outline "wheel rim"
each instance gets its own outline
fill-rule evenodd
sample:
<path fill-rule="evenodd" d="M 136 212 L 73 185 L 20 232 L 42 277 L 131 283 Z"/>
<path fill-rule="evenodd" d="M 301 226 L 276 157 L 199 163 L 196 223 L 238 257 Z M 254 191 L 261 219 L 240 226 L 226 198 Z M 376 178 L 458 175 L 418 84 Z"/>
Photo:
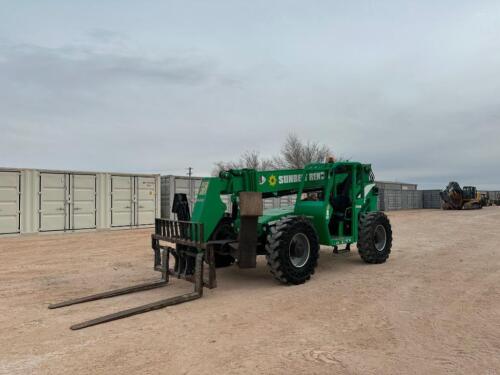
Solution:
<path fill-rule="evenodd" d="M 375 247 L 378 251 L 382 251 L 385 249 L 387 238 L 387 236 L 385 228 L 383 225 L 379 225 L 375 228 L 374 237 L 375 243 Z"/>
<path fill-rule="evenodd" d="M 310 256 L 310 244 L 307 236 L 302 233 L 298 233 L 293 236 L 289 246 L 289 257 L 290 261 L 294 267 L 299 268 L 303 267 L 307 262 Z"/>

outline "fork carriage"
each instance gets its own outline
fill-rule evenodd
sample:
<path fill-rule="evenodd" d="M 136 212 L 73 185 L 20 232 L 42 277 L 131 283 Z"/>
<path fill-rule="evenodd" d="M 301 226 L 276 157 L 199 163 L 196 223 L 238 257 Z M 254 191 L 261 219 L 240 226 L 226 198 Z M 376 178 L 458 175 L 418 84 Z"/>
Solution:
<path fill-rule="evenodd" d="M 202 254 L 202 269 L 206 263 L 208 267 L 208 279 L 203 278 L 201 281 L 202 285 L 211 289 L 216 287 L 215 256 L 213 242 L 203 242 L 203 224 L 190 221 L 174 220 L 158 218 L 155 221 L 155 232 L 152 236 L 152 248 L 154 252 L 154 270 L 162 272 L 162 278 L 168 281 L 169 275 L 186 280 L 191 282 L 195 282 L 196 268 L 196 258 L 198 254 Z M 170 255 L 174 258 L 175 262 L 174 267 L 170 269 Z"/>

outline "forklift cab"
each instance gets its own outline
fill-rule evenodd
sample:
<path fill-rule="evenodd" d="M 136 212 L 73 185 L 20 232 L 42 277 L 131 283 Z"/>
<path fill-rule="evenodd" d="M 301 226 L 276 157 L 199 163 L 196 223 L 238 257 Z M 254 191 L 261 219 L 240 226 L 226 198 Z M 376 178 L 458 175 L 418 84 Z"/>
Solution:
<path fill-rule="evenodd" d="M 370 165 L 364 165 L 359 163 L 341 162 L 332 165 L 328 168 L 313 165 L 306 169 L 301 187 L 298 192 L 298 200 L 293 211 L 297 214 L 311 217 L 315 224 L 321 242 L 333 246 L 341 244 L 349 244 L 357 241 L 359 212 L 367 209 L 372 210 L 377 201 L 371 197 L 377 193 L 374 187 L 374 178 Z M 324 182 L 323 186 L 313 185 L 307 186 L 308 175 L 318 172 L 322 173 Z"/>

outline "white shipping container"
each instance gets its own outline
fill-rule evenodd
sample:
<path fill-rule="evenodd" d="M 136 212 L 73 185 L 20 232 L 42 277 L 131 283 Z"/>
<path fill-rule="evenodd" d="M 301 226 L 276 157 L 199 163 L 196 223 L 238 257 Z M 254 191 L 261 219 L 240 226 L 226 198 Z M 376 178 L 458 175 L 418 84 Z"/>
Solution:
<path fill-rule="evenodd" d="M 153 176 L 110 175 L 111 187 L 111 227 L 120 227 L 153 225 L 157 211 L 156 203 L 157 199 L 157 179 Z"/>
<path fill-rule="evenodd" d="M 157 208 L 157 178 L 145 176 L 137 176 L 135 180 L 136 198 L 135 220 L 135 224 L 139 226 L 145 226 L 154 225 L 157 214 L 158 213 Z"/>
<path fill-rule="evenodd" d="M 39 231 L 59 231 L 83 229 L 96 229 L 96 174 L 82 174 L 67 172 L 56 173 L 50 172 L 40 172 L 39 177 Z"/>
<path fill-rule="evenodd" d="M 20 196 L 21 180 L 19 171 L 0 171 L 0 234 L 15 233 L 19 233 L 20 229 Z"/>
<path fill-rule="evenodd" d="M 148 226 L 152 226 L 160 211 L 160 175 L 105 173 L 97 172 L 61 171 L 24 169 L 15 170 L 2 168 L 0 172 L 0 234 L 68 231 Z"/>

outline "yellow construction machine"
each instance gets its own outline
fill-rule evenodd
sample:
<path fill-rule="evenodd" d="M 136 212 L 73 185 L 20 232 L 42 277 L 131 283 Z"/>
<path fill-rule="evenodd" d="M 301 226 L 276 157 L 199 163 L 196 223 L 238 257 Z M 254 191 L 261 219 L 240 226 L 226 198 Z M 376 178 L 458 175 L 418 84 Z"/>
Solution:
<path fill-rule="evenodd" d="M 475 209 L 481 209 L 483 206 L 483 200 L 480 193 L 478 193 L 476 187 L 472 186 L 464 186 L 462 189 L 457 182 L 451 181 L 444 190 L 440 192 L 441 198 L 443 202 L 441 207 L 446 210 Z"/>

